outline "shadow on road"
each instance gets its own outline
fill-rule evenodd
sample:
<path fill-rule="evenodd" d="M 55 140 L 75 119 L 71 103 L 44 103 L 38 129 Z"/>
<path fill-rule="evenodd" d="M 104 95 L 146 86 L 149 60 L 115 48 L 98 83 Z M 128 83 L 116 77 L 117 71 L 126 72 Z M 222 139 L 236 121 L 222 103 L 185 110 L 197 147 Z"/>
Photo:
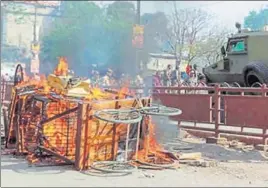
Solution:
<path fill-rule="evenodd" d="M 72 170 L 70 166 L 64 166 L 59 167 L 55 166 L 43 167 L 29 166 L 26 160 L 21 158 L 22 159 L 13 158 L 9 155 L 3 156 L 2 154 L 1 159 L 1 172 L 10 171 L 10 170 L 16 172 L 16 173 L 31 174 L 37 175 L 52 174 L 59 174 L 63 173 L 68 170 Z"/>

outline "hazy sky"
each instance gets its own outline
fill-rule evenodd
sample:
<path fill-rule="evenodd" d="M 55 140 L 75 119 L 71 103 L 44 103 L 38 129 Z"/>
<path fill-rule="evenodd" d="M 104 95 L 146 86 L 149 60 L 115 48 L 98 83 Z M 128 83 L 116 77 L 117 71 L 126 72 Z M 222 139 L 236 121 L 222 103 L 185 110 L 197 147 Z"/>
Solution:
<path fill-rule="evenodd" d="M 215 16 L 215 17 L 221 24 L 230 28 L 234 27 L 235 22 L 243 23 L 243 18 L 247 15 L 249 11 L 254 10 L 258 10 L 265 6 L 268 6 L 268 1 L 177 1 L 177 7 L 186 8 L 201 8 L 209 12 Z M 172 11 L 173 1 L 141 1 L 141 13 L 146 13 L 144 12 L 150 13 L 158 11 L 162 11 L 168 14 Z M 106 1 L 101 2 L 97 2 L 103 4 L 112 3 L 112 1 Z M 133 0 L 132 2 L 136 4 Z"/>

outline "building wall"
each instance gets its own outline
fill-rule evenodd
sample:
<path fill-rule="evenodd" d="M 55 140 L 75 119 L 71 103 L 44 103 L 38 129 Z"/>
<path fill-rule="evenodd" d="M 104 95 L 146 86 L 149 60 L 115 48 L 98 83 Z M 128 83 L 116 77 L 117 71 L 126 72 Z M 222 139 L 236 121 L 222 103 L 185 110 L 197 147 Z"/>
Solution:
<path fill-rule="evenodd" d="M 10 13 L 6 13 L 6 26 L 5 43 L 8 44 L 17 46 L 26 47 L 29 51 L 30 49 L 31 43 L 33 39 L 34 16 L 35 15 L 25 15 L 22 23 L 17 23 L 16 19 L 21 16 L 19 15 L 14 14 Z M 34 13 L 34 7 L 31 5 L 23 5 L 24 10 L 22 11 L 25 12 L 30 13 Z M 37 39 L 38 37 L 39 31 L 40 25 L 41 25 L 44 18 L 44 16 L 37 16 Z M 54 9 L 50 8 L 38 8 L 38 13 L 44 14 L 48 14 Z"/>
<path fill-rule="evenodd" d="M 6 43 L 6 29 L 7 17 L 2 8 L 1 9 L 1 45 Z"/>

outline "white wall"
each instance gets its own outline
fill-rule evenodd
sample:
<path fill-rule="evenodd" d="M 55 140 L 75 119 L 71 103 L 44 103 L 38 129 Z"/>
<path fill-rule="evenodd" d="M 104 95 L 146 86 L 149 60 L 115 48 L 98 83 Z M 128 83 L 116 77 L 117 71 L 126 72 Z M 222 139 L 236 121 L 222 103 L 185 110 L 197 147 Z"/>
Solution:
<path fill-rule="evenodd" d="M 33 26 L 34 16 L 32 15 L 25 15 L 24 19 L 25 21 L 21 24 L 16 23 L 16 17 L 18 17 L 19 16 L 9 13 L 7 14 L 6 31 L 6 43 L 12 45 L 18 46 L 20 45 L 27 48 L 29 51 L 30 49 L 30 45 L 33 39 Z M 51 12 L 53 10 L 50 8 L 39 8 L 37 13 L 47 14 Z M 34 7 L 29 5 L 24 5 L 25 9 L 26 9 L 25 12 L 29 12 L 34 13 Z M 37 28 L 39 29 L 41 24 L 44 17 L 45 16 L 37 16 Z M 38 30 L 37 34 L 38 36 L 39 32 Z"/>

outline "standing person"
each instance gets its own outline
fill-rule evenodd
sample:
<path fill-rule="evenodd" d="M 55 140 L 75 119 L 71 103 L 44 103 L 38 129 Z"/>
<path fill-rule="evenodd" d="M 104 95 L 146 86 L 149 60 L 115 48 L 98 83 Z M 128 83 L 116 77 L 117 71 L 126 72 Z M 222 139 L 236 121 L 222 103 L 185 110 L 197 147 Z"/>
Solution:
<path fill-rule="evenodd" d="M 92 79 L 92 83 L 95 88 L 99 83 L 100 79 L 100 75 L 98 71 L 95 71 L 93 76 Z"/>
<path fill-rule="evenodd" d="M 40 81 L 40 75 L 39 77 L 38 73 L 34 73 L 34 79 L 38 81 Z"/>
<path fill-rule="evenodd" d="M 121 87 L 124 83 L 125 78 L 125 74 L 123 73 L 122 73 L 119 80 L 119 84 Z"/>
<path fill-rule="evenodd" d="M 103 77 L 102 78 L 102 86 L 111 86 L 112 82 L 111 84 L 112 70 L 110 69 L 108 69 L 105 76 Z"/>
<path fill-rule="evenodd" d="M 139 88 L 136 90 L 136 93 L 138 97 L 142 97 L 143 93 L 143 87 L 145 86 L 144 83 L 143 78 L 139 75 L 137 75 L 135 81 L 135 86 Z"/>
<path fill-rule="evenodd" d="M 10 81 L 10 77 L 7 72 L 3 77 L 4 80 L 6 81 Z"/>
<path fill-rule="evenodd" d="M 191 70 L 190 74 L 189 75 L 189 81 L 190 87 L 195 87 L 197 83 L 197 76 L 194 71 L 195 70 Z"/>
<path fill-rule="evenodd" d="M 193 70 L 196 76 L 197 77 L 198 77 L 198 73 L 197 66 L 195 63 L 193 66 Z"/>
<path fill-rule="evenodd" d="M 207 87 L 206 81 L 206 77 L 204 75 L 200 75 L 199 74 L 197 87 Z M 198 90 L 197 93 L 200 94 L 208 94 L 208 91 L 206 90 Z"/>
<path fill-rule="evenodd" d="M 156 71 L 155 75 L 153 75 L 153 87 L 161 87 L 162 86 L 161 79 L 160 71 Z M 157 93 L 161 92 L 158 90 L 154 90 L 153 88 L 153 92 L 159 92 Z"/>
<path fill-rule="evenodd" d="M 172 68 L 170 64 L 166 67 L 168 68 L 164 71 L 163 83 L 164 81 L 164 86 L 169 87 L 171 86 L 171 78 Z"/>
<path fill-rule="evenodd" d="M 156 71 L 155 75 L 153 75 L 153 87 L 161 87 L 162 86 L 161 79 L 160 71 Z"/>
<path fill-rule="evenodd" d="M 186 67 L 185 73 L 186 71 L 187 75 L 190 75 L 191 69 L 192 71 L 192 67 L 193 66 L 189 65 L 189 62 Z"/>
<path fill-rule="evenodd" d="M 180 79 L 181 77 L 179 65 L 177 65 L 175 69 L 175 70 L 172 71 L 172 86 L 178 86 L 180 83 Z"/>

